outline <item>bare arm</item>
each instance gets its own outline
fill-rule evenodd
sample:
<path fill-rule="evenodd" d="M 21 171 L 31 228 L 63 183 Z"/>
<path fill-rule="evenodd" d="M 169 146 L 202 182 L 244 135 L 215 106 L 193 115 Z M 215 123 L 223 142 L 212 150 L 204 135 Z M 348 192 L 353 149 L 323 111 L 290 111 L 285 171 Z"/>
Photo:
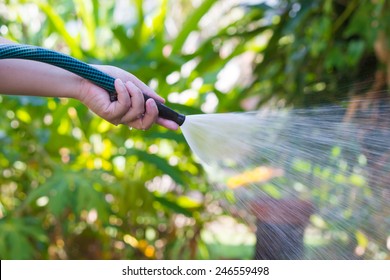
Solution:
<path fill-rule="evenodd" d="M 76 98 L 75 94 L 80 91 L 81 78 L 76 75 L 57 67 L 43 63 L 34 61 L 15 59 L 6 59 L 4 60 L 0 60 L 0 92 L 2 93 L 20 95 L 44 96 L 61 97 L 71 97 Z M 16 44 L 15 43 L 0 37 L 0 43 L 3 44 Z"/>
<path fill-rule="evenodd" d="M 62 97 L 71 97 L 76 98 L 76 94 L 80 91 L 81 78 L 67 71 L 57 67 L 42 63 L 33 61 L 16 59 L 7 59 L 3 60 L 0 60 L 0 92 L 5 94 L 22 95 Z"/>
<path fill-rule="evenodd" d="M 15 43 L 2 37 L 0 37 L 0 44 L 8 44 Z"/>

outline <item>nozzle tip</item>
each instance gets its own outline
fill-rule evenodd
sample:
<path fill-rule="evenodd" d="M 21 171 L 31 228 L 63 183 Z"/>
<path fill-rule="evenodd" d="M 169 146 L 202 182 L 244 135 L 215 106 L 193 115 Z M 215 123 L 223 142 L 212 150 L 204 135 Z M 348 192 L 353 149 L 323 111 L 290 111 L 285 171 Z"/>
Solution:
<path fill-rule="evenodd" d="M 182 114 L 178 114 L 176 121 L 176 123 L 180 126 L 183 124 L 186 118 L 186 116 Z"/>

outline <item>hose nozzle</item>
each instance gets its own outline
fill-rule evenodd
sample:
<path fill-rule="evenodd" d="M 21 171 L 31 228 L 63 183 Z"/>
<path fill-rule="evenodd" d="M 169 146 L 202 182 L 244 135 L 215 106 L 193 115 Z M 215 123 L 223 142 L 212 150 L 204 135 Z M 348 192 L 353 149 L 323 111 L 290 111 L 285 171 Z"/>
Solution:
<path fill-rule="evenodd" d="M 178 124 L 180 126 L 184 123 L 186 116 L 177 112 L 160 102 L 155 100 L 159 112 L 159 116 L 165 119 L 171 120 Z M 145 94 L 144 93 L 144 97 L 145 101 L 151 98 L 151 97 Z"/>

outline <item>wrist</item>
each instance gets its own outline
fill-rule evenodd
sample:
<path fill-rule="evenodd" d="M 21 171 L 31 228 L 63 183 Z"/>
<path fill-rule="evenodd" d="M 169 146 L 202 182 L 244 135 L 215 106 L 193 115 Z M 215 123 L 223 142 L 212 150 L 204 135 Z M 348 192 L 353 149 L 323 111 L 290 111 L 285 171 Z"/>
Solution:
<path fill-rule="evenodd" d="M 82 98 L 82 94 L 83 84 L 85 79 L 75 74 L 71 73 L 70 74 L 67 78 L 63 77 L 69 82 L 63 84 L 61 87 L 62 89 L 62 93 L 58 95 L 60 95 L 60 97 L 71 98 L 79 100 Z"/>
<path fill-rule="evenodd" d="M 85 99 L 88 94 L 89 89 L 91 85 L 91 82 L 84 78 L 80 77 L 77 83 L 77 90 L 75 90 L 70 98 L 76 99 L 83 103 L 84 103 Z"/>

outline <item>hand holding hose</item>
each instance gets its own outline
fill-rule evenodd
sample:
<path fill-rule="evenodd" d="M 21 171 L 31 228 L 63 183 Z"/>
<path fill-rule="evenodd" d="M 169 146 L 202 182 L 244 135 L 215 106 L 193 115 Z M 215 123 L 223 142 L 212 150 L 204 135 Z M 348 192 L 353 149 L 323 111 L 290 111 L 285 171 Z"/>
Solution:
<path fill-rule="evenodd" d="M 176 129 L 185 121 L 185 116 L 174 111 L 163 104 L 164 100 L 134 76 L 124 70 L 110 66 L 92 66 L 60 53 L 31 46 L 23 45 L 17 45 L 0 38 L 0 59 L 0 93 L 61 97 L 69 97 L 78 99 L 101 117 L 114 124 L 125 124 L 140 129 L 147 129 L 155 122 L 169 129 Z"/>
<path fill-rule="evenodd" d="M 115 78 L 115 88 L 118 95 L 118 101 L 110 102 L 107 92 L 93 83 L 85 79 L 82 80 L 82 86 L 77 98 L 99 116 L 116 125 L 123 124 L 133 128 L 144 130 L 148 129 L 155 123 L 170 129 L 175 130 L 179 127 L 175 122 L 162 118 L 158 116 L 158 109 L 155 101 L 164 102 L 164 99 L 159 96 L 141 81 L 133 75 L 119 68 L 106 65 L 92 65 L 97 69 Z M 153 98 L 151 98 L 145 101 L 143 93 Z"/>
<path fill-rule="evenodd" d="M 86 80 L 82 82 L 83 85 L 79 95 L 79 100 L 94 112 L 101 117 L 115 125 L 123 124 L 136 129 L 144 130 L 148 129 L 156 122 L 158 115 L 158 110 L 154 101 L 152 100 L 146 105 L 141 91 L 133 83 L 129 81 L 125 84 L 119 79 L 115 79 L 115 88 L 118 95 L 118 100 L 113 102 L 110 101 L 106 91 Z"/>

